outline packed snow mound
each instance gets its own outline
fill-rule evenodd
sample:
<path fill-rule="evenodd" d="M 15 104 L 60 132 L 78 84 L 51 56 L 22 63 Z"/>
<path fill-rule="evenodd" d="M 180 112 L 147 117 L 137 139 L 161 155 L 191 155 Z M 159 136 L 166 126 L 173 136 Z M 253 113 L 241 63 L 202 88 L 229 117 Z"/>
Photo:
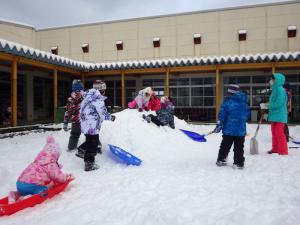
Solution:
<path fill-rule="evenodd" d="M 186 122 L 175 117 L 175 129 L 173 129 L 168 126 L 159 127 L 152 123 L 147 123 L 142 117 L 143 114 L 155 114 L 155 112 L 145 112 L 141 113 L 136 110 L 127 109 L 115 114 L 116 118 L 115 122 L 104 122 L 100 131 L 101 141 L 104 148 L 108 150 L 108 144 L 112 144 L 120 147 L 134 154 L 143 159 L 144 158 L 145 163 L 151 163 L 151 160 L 158 160 L 163 153 L 169 153 L 169 160 L 175 155 L 178 150 L 187 151 L 187 145 L 189 149 L 198 149 L 203 146 L 199 146 L 199 142 L 195 142 L 181 132 L 179 129 L 185 129 L 197 132 L 199 132 L 199 125 L 197 128 L 186 123 Z M 210 129 L 204 126 L 200 133 L 207 133 Z M 165 159 L 161 159 L 163 163 Z"/>
<path fill-rule="evenodd" d="M 245 170 L 235 170 L 230 167 L 233 161 L 232 149 L 228 159 L 229 166 L 220 168 L 215 165 L 222 136 L 221 134 L 213 134 L 207 137 L 207 142 L 195 142 L 177 129 L 184 129 L 204 134 L 214 129 L 215 125 L 191 125 L 175 117 L 175 130 L 168 127 L 159 127 L 142 119 L 142 114 L 136 110 L 125 110 L 116 114 L 116 121 L 103 121 L 100 136 L 103 148 L 103 154 L 96 157 L 96 161 L 100 166 L 100 170 L 88 172 L 83 171 L 84 164 L 82 159 L 75 156 L 73 152 L 66 152 L 70 132 L 60 131 L 41 133 L 34 133 L 0 140 L 0 197 L 4 196 L 11 190 L 15 190 L 15 183 L 19 175 L 36 156 L 45 144 L 48 135 L 52 134 L 63 150 L 59 163 L 63 164 L 63 171 L 73 173 L 76 178 L 65 191 L 54 198 L 38 206 L 21 211 L 9 217 L 1 217 L 1 225 L 21 224 L 26 225 L 42 225 L 99 225 L 139 225 L 143 224 L 152 225 L 164 225 L 168 224 L 177 225 L 187 224 L 194 225 L 213 225 L 217 224 L 244 225 L 260 224 L 269 225 L 293 225 L 299 223 L 300 189 L 300 149 L 289 149 L 289 156 L 270 155 L 266 153 L 271 147 L 271 136 L 270 125 L 262 125 L 257 137 L 259 145 L 260 154 L 254 156 L 249 154 L 249 142 L 255 131 L 257 125 L 248 125 L 245 143 Z M 108 148 L 108 144 L 116 145 L 135 155 L 143 160 L 141 166 L 128 166 L 115 160 Z M 300 138 L 300 126 L 290 126 L 290 135 Z M 80 143 L 84 142 L 84 135 L 80 136 Z"/>

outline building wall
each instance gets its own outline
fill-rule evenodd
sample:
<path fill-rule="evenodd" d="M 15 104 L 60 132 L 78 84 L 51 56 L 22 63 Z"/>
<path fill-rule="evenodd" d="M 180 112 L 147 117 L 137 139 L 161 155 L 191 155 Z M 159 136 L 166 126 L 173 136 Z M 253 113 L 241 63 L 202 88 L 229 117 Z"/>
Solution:
<path fill-rule="evenodd" d="M 35 42 L 36 32 L 34 28 L 32 27 L 19 25 L 7 22 L 2 22 L 0 19 L 0 38 L 5 39 L 9 41 L 15 42 L 35 48 Z"/>
<path fill-rule="evenodd" d="M 100 23 L 98 24 L 42 30 L 37 32 L 37 38 L 40 44 L 38 47 L 48 52 L 51 46 L 59 45 L 59 54 L 68 57 L 75 59 L 93 62 L 128 60 L 138 60 L 158 58 L 171 58 L 245 54 L 296 51 L 300 51 L 300 39 L 299 30 L 296 38 L 287 38 L 287 29 L 288 25 L 294 25 L 300 28 L 300 3 L 286 4 L 273 5 L 207 12 L 191 13 L 179 15 L 175 15 L 115 22 Z M 238 31 L 241 29 L 247 29 L 247 40 L 238 42 Z M 201 45 L 193 45 L 193 33 L 200 33 L 202 37 L 202 41 Z M 82 54 L 81 45 L 84 43 L 90 43 L 90 53 L 86 54 Z M 160 48 L 154 48 L 152 42 L 154 37 L 160 37 L 161 43 Z M 122 40 L 124 44 L 124 50 L 117 52 L 116 45 L 117 40 Z"/>
<path fill-rule="evenodd" d="M 287 25 L 294 25 L 300 28 L 300 2 L 286 3 L 265 5 L 245 8 L 227 9 L 221 10 L 170 15 L 111 22 L 47 29 L 35 31 L 34 28 L 0 21 L 0 37 L 49 52 L 51 47 L 58 46 L 58 55 L 78 60 L 93 62 L 153 59 L 154 58 L 171 58 L 245 54 L 296 51 L 300 51 L 300 37 L 299 30 L 296 38 L 287 38 Z M 246 41 L 238 42 L 238 32 L 241 28 L 248 31 Z M 202 45 L 193 45 L 193 33 L 201 33 Z M 161 43 L 160 48 L 153 48 L 153 37 L 160 37 Z M 117 40 L 122 40 L 124 44 L 124 50 L 117 52 L 116 45 Z M 90 52 L 85 54 L 82 52 L 81 45 L 89 43 Z"/>

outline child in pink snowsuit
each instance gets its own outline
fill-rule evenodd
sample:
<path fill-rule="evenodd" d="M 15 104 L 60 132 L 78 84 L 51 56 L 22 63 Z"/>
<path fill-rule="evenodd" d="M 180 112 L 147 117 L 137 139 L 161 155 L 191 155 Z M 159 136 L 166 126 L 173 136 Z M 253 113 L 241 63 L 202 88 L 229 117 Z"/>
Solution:
<path fill-rule="evenodd" d="M 47 190 L 55 184 L 62 183 L 66 182 L 68 179 L 72 179 L 73 176 L 70 174 L 64 174 L 61 170 L 62 166 L 58 164 L 58 160 L 60 156 L 60 148 L 52 136 L 47 137 L 47 142 L 43 149 L 38 155 L 35 159 L 22 173 L 19 177 L 16 184 L 18 192 L 11 192 L 10 197 L 14 198 L 14 200 L 21 196 L 38 194 Z"/>
<path fill-rule="evenodd" d="M 140 112 L 144 110 L 142 109 L 146 109 L 147 111 L 148 104 L 150 97 L 151 96 L 153 92 L 151 87 L 147 87 L 147 88 L 140 90 L 138 94 L 135 99 L 131 102 L 128 103 L 128 108 L 132 109 L 138 107 L 138 109 Z"/>

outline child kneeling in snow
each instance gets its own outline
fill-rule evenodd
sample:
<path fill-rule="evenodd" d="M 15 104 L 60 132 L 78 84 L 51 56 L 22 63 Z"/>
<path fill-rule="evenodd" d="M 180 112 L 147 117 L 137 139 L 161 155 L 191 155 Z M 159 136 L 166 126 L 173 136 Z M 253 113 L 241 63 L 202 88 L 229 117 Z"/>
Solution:
<path fill-rule="evenodd" d="M 151 114 L 147 115 L 147 116 L 143 114 L 143 118 L 149 123 L 152 122 L 158 126 L 164 126 L 168 125 L 173 129 L 175 129 L 174 118 L 174 106 L 172 102 L 168 96 L 165 96 L 161 98 L 160 103 L 160 110 L 157 110 L 156 112 L 157 116 L 155 116 Z"/>
<path fill-rule="evenodd" d="M 38 194 L 47 190 L 56 184 L 65 182 L 69 179 L 74 179 L 73 175 L 69 174 L 64 174 L 61 170 L 62 165 L 58 164 L 58 160 L 60 156 L 60 148 L 52 136 L 47 137 L 47 142 L 43 149 L 38 155 L 35 159 L 22 173 L 19 177 L 16 184 L 17 192 L 9 192 L 9 202 L 13 202 L 17 200 L 22 196 Z"/>
<path fill-rule="evenodd" d="M 147 88 L 140 90 L 137 96 L 136 97 L 133 101 L 128 103 L 128 108 L 132 109 L 136 108 L 137 105 L 139 112 L 141 112 L 144 110 L 142 109 L 148 110 L 148 104 L 151 94 L 152 96 L 153 91 L 151 87 L 147 87 Z"/>

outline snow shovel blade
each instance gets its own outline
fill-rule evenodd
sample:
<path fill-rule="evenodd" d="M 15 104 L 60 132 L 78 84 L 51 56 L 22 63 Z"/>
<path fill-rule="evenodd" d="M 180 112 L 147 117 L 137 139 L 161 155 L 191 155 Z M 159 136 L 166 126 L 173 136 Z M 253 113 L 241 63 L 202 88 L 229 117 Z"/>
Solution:
<path fill-rule="evenodd" d="M 300 144 L 300 141 L 291 141 L 295 144 Z"/>
<path fill-rule="evenodd" d="M 255 137 L 252 137 L 250 141 L 250 154 L 253 155 L 258 154 L 258 143 Z"/>
<path fill-rule="evenodd" d="M 205 135 L 201 135 L 195 132 L 190 131 L 181 129 L 178 130 L 180 130 L 190 138 L 195 141 L 200 142 L 205 142 L 207 141 L 205 137 Z"/>

